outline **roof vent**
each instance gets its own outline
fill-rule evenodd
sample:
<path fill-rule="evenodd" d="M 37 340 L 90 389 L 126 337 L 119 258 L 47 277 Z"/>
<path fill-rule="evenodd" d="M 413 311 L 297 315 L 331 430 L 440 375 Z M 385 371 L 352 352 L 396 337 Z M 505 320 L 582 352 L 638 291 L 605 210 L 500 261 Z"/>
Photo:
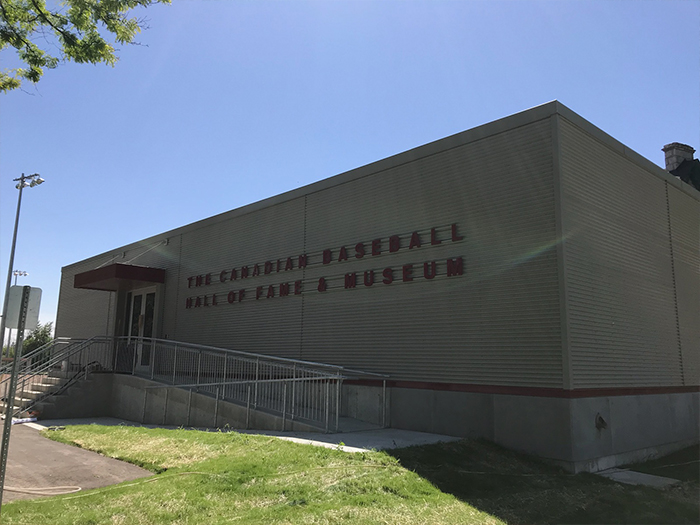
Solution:
<path fill-rule="evenodd" d="M 685 160 L 692 161 L 695 150 L 691 146 L 675 142 L 666 145 L 661 149 L 665 154 L 666 171 L 672 171 L 677 169 Z"/>

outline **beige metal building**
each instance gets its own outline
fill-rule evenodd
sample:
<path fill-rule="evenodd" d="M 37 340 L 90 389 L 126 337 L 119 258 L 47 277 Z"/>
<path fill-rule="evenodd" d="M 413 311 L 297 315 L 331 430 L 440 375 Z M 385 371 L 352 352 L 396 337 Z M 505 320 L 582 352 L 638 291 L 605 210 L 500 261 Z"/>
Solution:
<path fill-rule="evenodd" d="M 390 423 L 393 427 L 488 439 L 550 458 L 574 470 L 595 470 L 698 442 L 700 383 L 700 193 L 555 101 L 420 147 L 328 179 L 101 254 L 63 268 L 56 335 L 83 339 L 97 335 L 154 337 L 338 365 L 390 375 Z M 358 381 L 345 387 L 355 402 L 353 414 L 362 417 L 363 395 L 370 395 L 378 383 Z"/>

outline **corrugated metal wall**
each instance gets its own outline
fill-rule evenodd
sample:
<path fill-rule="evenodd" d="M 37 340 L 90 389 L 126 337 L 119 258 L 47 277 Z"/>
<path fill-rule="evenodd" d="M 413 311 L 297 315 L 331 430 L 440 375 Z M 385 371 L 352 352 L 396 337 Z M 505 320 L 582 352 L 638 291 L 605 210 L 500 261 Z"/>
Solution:
<path fill-rule="evenodd" d="M 568 304 L 569 341 L 573 388 L 588 388 L 634 386 L 683 386 L 682 345 L 690 355 L 698 353 L 697 320 L 698 303 L 697 284 L 697 203 L 671 186 L 672 204 L 667 203 L 666 181 L 644 169 L 565 119 L 560 117 L 562 217 L 565 236 L 565 267 Z M 679 307 L 683 310 L 680 339 L 676 311 L 676 291 L 680 293 Z M 674 231 L 673 257 L 668 224 Z"/>
<path fill-rule="evenodd" d="M 397 233 L 406 247 L 412 231 L 418 230 L 425 243 L 429 240 L 429 227 L 439 227 L 440 238 L 449 237 L 449 225 L 456 222 L 463 241 L 430 246 L 309 269 L 307 275 L 313 283 L 322 277 L 331 278 L 333 286 L 327 293 L 306 295 L 303 334 L 303 358 L 386 372 L 403 379 L 510 385 L 561 386 L 561 345 L 555 241 L 554 201 L 550 129 L 546 119 L 324 191 L 307 197 L 307 247 L 312 255 L 330 247 L 335 255 L 341 247 L 380 238 L 386 251 L 386 238 Z M 439 276 L 432 280 L 420 279 L 345 290 L 343 276 L 348 272 L 356 272 L 360 280 L 368 269 L 380 275 L 384 267 L 393 268 L 399 282 L 402 265 L 412 263 L 420 275 L 423 262 L 437 260 Z M 464 276 L 446 277 L 446 258 L 464 257 Z"/>
<path fill-rule="evenodd" d="M 552 387 L 562 387 L 560 313 L 557 266 L 551 126 L 548 117 L 541 120 L 416 159 L 405 155 L 406 161 L 366 176 L 341 179 L 339 184 L 286 199 L 273 205 L 169 232 L 169 244 L 156 247 L 133 260 L 133 264 L 167 268 L 161 334 L 173 339 L 338 364 L 393 374 L 395 379 Z M 82 313 L 93 306 L 79 302 L 92 294 L 106 299 L 109 293 L 72 290 L 72 274 L 96 267 L 103 259 L 97 258 L 65 268 L 58 324 L 62 336 L 92 329 L 104 334 L 105 326 L 81 325 Z M 265 275 L 219 283 L 219 272 L 281 259 L 308 254 L 309 267 Z M 219 305 L 186 309 L 186 297 L 217 293 Z M 304 294 L 279 297 L 278 284 L 302 279 Z M 464 275 L 446 277 L 446 259 L 463 257 Z M 186 277 L 212 273 L 211 285 L 190 289 Z M 225 294 L 245 286 L 248 295 L 242 303 L 228 304 Z M 276 286 L 276 297 L 254 300 L 256 286 Z M 114 262 L 124 262 L 153 246 L 127 246 L 127 254 Z M 423 279 L 423 263 L 436 261 L 437 277 Z M 389 254 L 388 238 L 399 234 L 403 249 Z M 344 275 L 357 272 L 357 288 L 344 289 Z M 413 263 L 413 282 L 402 282 L 402 266 Z M 406 249 L 413 231 L 417 231 L 423 246 Z M 331 249 L 335 261 L 325 266 L 321 261 L 323 249 Z M 383 269 L 393 268 L 394 283 L 382 284 Z M 364 271 L 375 270 L 375 285 L 364 286 Z M 371 256 L 371 241 L 380 238 L 382 255 Z M 367 253 L 362 259 L 354 258 L 356 243 L 364 243 Z M 435 227 L 442 244 L 430 246 L 430 229 Z M 351 253 L 348 261 L 336 261 L 342 245 Z M 451 243 L 452 223 L 463 240 Z M 327 279 L 328 291 L 317 291 L 320 277 Z"/>
<path fill-rule="evenodd" d="M 116 298 L 114 293 L 100 291 L 75 289 L 73 286 L 75 274 L 93 269 L 99 264 L 90 260 L 86 260 L 63 269 L 59 294 L 55 333 L 56 337 L 91 338 L 89 337 L 111 335 L 115 318 Z"/>
<path fill-rule="evenodd" d="M 673 258 L 673 267 L 676 286 L 676 294 L 678 322 L 677 322 L 682 360 L 682 374 L 685 385 L 700 385 L 700 201 L 680 191 L 671 185 L 667 185 L 669 212 L 669 223 L 671 231 Z"/>
<path fill-rule="evenodd" d="M 304 198 L 302 197 L 188 232 L 182 235 L 181 274 L 178 284 L 180 300 L 168 307 L 178 310 L 177 326 L 172 335 L 173 339 L 261 353 L 271 353 L 286 357 L 298 357 L 300 352 L 302 297 L 293 295 L 279 297 L 277 286 L 283 282 L 291 282 L 303 278 L 303 271 L 297 268 L 297 259 L 304 251 Z M 217 294 L 219 306 L 185 309 L 186 297 Z M 212 285 L 197 288 L 188 286 L 187 277 L 212 273 Z M 264 285 L 266 294 L 270 284 L 276 287 L 275 298 L 254 300 L 255 288 Z M 242 302 L 228 303 L 227 295 L 230 290 L 236 292 L 246 288 L 246 297 Z M 274 271 L 266 276 L 261 265 L 260 275 L 252 276 L 255 264 L 263 265 L 267 261 L 274 262 Z M 285 272 L 283 264 L 290 255 L 294 260 L 294 269 Z M 242 279 L 240 274 L 242 266 L 249 266 L 250 277 Z M 222 270 L 228 270 L 227 282 L 221 283 L 219 277 Z M 237 281 L 230 281 L 230 272 L 235 268 L 238 274 Z M 282 270 L 277 273 L 277 259 L 281 259 Z"/>

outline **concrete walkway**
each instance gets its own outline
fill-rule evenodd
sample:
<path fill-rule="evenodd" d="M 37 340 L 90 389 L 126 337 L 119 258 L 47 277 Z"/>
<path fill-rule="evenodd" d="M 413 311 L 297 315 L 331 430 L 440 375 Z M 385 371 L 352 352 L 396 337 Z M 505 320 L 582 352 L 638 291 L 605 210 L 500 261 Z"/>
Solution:
<path fill-rule="evenodd" d="M 679 483 L 681 482 L 675 479 L 648 474 L 625 469 L 612 468 L 596 473 L 599 475 L 618 482 L 626 484 L 652 486 L 650 487 L 662 488 Z"/>
<path fill-rule="evenodd" d="M 241 433 L 265 435 L 296 442 L 329 448 L 336 448 L 349 452 L 360 452 L 372 450 L 383 450 L 444 442 L 457 441 L 462 438 L 443 435 L 387 428 L 328 434 L 312 432 L 287 432 L 275 431 L 230 429 Z M 30 423 L 24 424 L 33 428 L 40 429 L 56 426 L 66 426 L 80 424 L 143 426 L 149 428 L 168 428 L 172 429 L 181 427 L 154 425 L 146 425 L 116 418 L 102 417 L 98 418 L 42 420 L 36 423 Z M 202 428 L 196 430 L 217 431 L 220 429 Z"/>

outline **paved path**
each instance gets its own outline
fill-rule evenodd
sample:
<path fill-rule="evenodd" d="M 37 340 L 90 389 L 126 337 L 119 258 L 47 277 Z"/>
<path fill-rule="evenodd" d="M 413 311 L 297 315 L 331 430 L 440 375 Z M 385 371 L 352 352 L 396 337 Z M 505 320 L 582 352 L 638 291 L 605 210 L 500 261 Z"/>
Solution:
<path fill-rule="evenodd" d="M 461 438 L 444 435 L 388 428 L 384 429 L 376 428 L 369 430 L 363 430 L 326 434 L 319 432 L 288 432 L 275 431 L 230 429 L 237 432 L 252 434 L 268 435 L 291 441 L 330 448 L 337 448 L 349 452 L 358 452 L 372 450 L 383 450 L 444 442 L 457 441 Z M 145 425 L 115 418 L 105 417 L 98 418 L 42 420 L 35 424 L 31 423 L 27 425 L 38 428 L 85 424 L 144 426 L 150 428 L 182 428 L 175 426 Z M 197 428 L 197 430 L 215 430 L 219 429 Z"/>
<path fill-rule="evenodd" d="M 3 498 L 3 502 L 40 497 L 36 494 L 28 494 L 11 490 L 15 488 L 27 488 L 31 489 L 64 486 L 79 487 L 83 490 L 107 486 L 152 475 L 151 472 L 131 464 L 102 456 L 96 453 L 60 443 L 42 437 L 37 429 L 23 424 L 13 426 L 10 436 L 10 443 Z"/>

